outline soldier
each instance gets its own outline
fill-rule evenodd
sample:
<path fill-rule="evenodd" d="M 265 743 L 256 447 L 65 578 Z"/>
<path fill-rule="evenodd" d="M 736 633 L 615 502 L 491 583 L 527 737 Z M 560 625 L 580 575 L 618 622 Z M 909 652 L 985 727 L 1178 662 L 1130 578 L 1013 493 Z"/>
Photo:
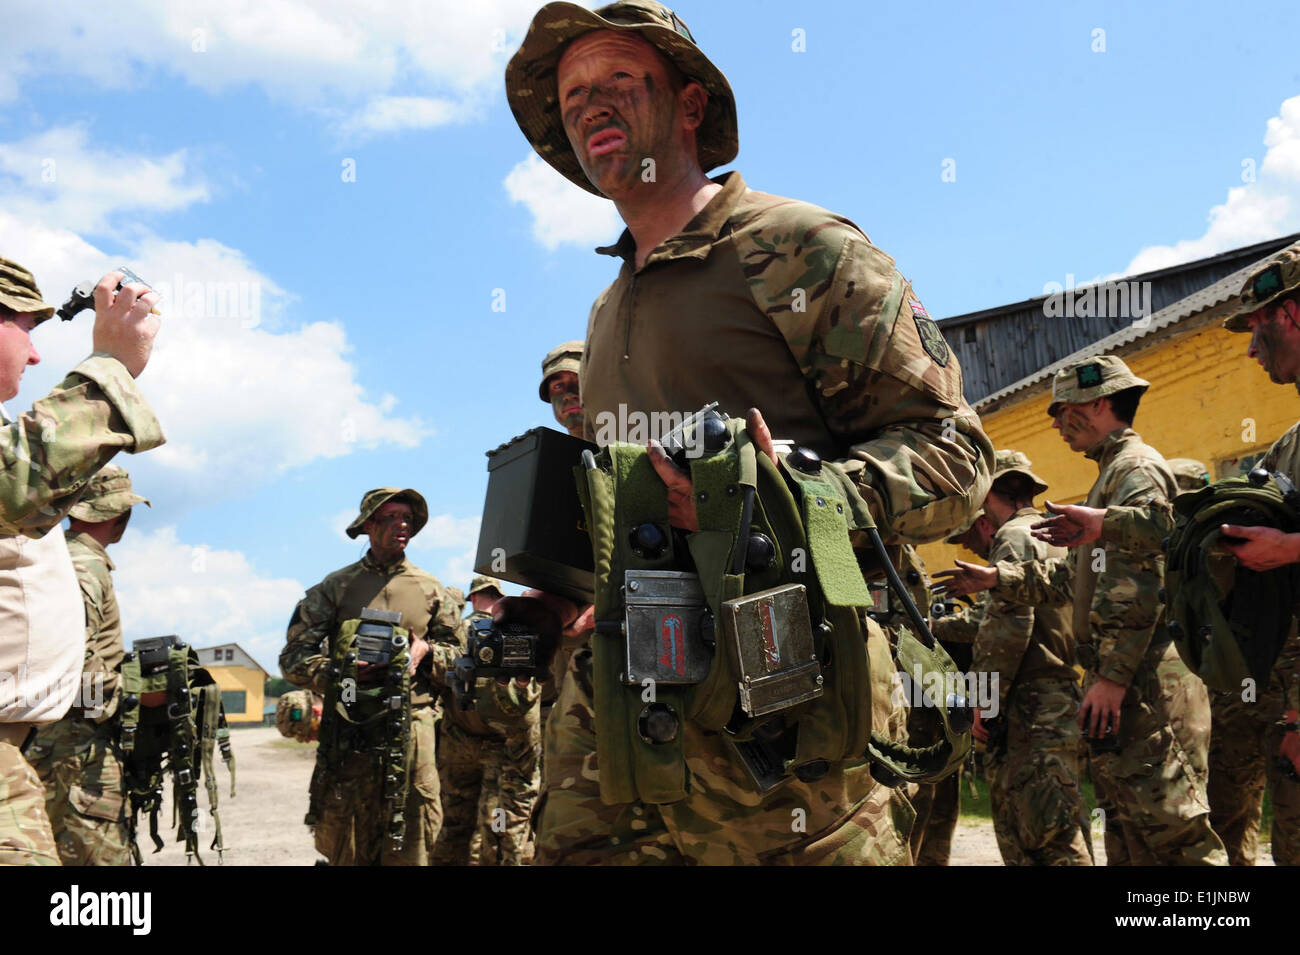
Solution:
<path fill-rule="evenodd" d="M 550 404 L 556 421 L 573 436 L 583 438 L 583 410 L 580 398 L 580 383 L 579 374 L 583 351 L 583 342 L 575 340 L 561 344 L 549 352 L 542 361 L 542 380 L 539 387 L 539 397 Z"/>
<path fill-rule="evenodd" d="M 359 515 L 346 530 L 350 538 L 366 533 L 371 545 L 361 560 L 333 573 L 308 591 L 293 613 L 279 662 L 285 679 L 327 698 L 331 681 L 330 645 L 348 621 L 357 621 L 363 608 L 401 612 L 400 626 L 410 634 L 410 743 L 406 756 L 406 775 L 410 785 L 404 811 L 405 837 L 401 851 L 395 851 L 384 836 L 390 820 L 382 813 L 383 786 L 372 752 L 321 753 L 312 783 L 312 807 L 319 810 L 313 824 L 315 845 L 330 865 L 428 865 L 443 820 L 435 748 L 435 727 L 442 710 L 438 693 L 447 686 L 446 675 L 459 651 L 455 630 L 460 615 L 459 592 L 444 587 L 434 576 L 416 567 L 405 556 L 406 545 L 427 524 L 428 512 L 424 498 L 415 490 L 386 487 L 368 491 L 362 498 Z M 372 683 L 384 676 L 385 664 L 357 663 L 360 684 Z M 323 721 L 335 718 L 327 706 Z M 321 734 L 323 748 L 327 725 L 323 722 Z"/>
<path fill-rule="evenodd" d="M 0 864 L 60 864 L 46 809 L 43 787 L 20 750 L 37 725 L 57 721 L 68 711 L 79 686 L 85 646 L 84 610 L 63 534 L 49 533 L 76 502 L 88 479 L 119 451 L 142 452 L 164 443 L 160 425 L 134 381 L 147 365 L 160 320 L 150 313 L 158 295 L 134 282 L 116 290 L 122 274 L 107 274 L 95 288 L 94 352 L 28 412 L 11 421 L 0 407 L 0 615 Z M 40 361 L 29 337 L 32 330 L 55 313 L 45 302 L 29 270 L 0 257 L 0 402 L 15 397 L 24 368 Z"/>
<path fill-rule="evenodd" d="M 1277 864 L 1300 863 L 1300 785 L 1279 768 L 1279 758 L 1289 761 L 1300 776 L 1300 650 L 1294 630 L 1282 649 L 1267 687 L 1252 705 L 1215 694 L 1215 723 L 1211 741 L 1210 801 L 1214 828 L 1223 838 L 1233 865 L 1254 863 L 1263 791 L 1266 778 L 1274 810 L 1272 853 Z M 1300 387 L 1300 244 L 1293 244 L 1270 258 L 1247 278 L 1232 312 L 1223 324 L 1231 332 L 1250 332 L 1248 355 L 1257 359 L 1274 383 Z M 1118 541 L 1157 552 L 1172 526 L 1165 514 L 1140 508 L 1091 508 L 1074 506 L 1052 509 L 1060 515 L 1040 532 L 1047 538 L 1081 543 Z M 1300 561 L 1300 534 L 1287 534 L 1273 528 L 1226 525 L 1223 533 L 1246 539 L 1244 543 L 1221 542 L 1250 570 L 1265 570 Z M 1300 422 L 1276 440 L 1260 464 L 1268 471 L 1278 471 L 1300 485 Z"/>
<path fill-rule="evenodd" d="M 808 468 L 819 454 L 848 478 L 848 506 L 870 514 L 885 539 L 899 543 L 933 541 L 966 519 L 986 490 L 992 449 L 962 395 L 959 365 L 909 284 L 853 223 L 813 206 L 751 191 L 737 172 L 710 181 L 704 172 L 735 157 L 738 145 L 734 97 L 725 78 L 697 47 L 679 16 L 653 0 L 628 0 L 591 11 L 565 2 L 542 7 L 506 72 L 507 99 L 522 130 L 541 157 L 581 188 L 611 199 L 628 227 L 617 245 L 599 251 L 622 259 L 621 273 L 591 309 L 581 375 L 586 437 L 596 435 L 596 422 L 629 414 L 689 413 L 713 400 L 732 415 L 745 415 L 759 448 L 772 459 L 772 432 L 809 450 L 798 458 Z M 538 863 L 906 863 L 913 811 L 900 791 L 879 785 L 865 759 L 814 760 L 762 795 L 725 737 L 686 719 L 673 772 L 655 778 L 686 781 L 684 799 L 602 798 L 602 790 L 642 789 L 624 770 L 605 762 L 619 738 L 597 739 L 599 676 L 591 648 L 575 652 L 547 729 L 537 857 Z M 669 523 L 690 533 L 698 527 L 692 481 L 652 442 L 651 462 L 667 489 Z M 878 730 L 889 724 L 892 665 L 885 636 L 874 621 L 865 625 L 874 704 L 867 720 Z"/>
<path fill-rule="evenodd" d="M 464 710 L 454 698 L 446 700 L 446 717 L 439 726 L 438 761 L 444 819 L 433 861 L 435 865 L 522 865 L 531 861 L 532 847 L 530 822 L 539 787 L 540 729 L 540 688 L 535 680 L 517 678 L 506 683 L 484 678 L 477 681 L 475 708 Z M 491 617 L 491 607 L 503 596 L 500 581 L 480 575 L 472 581 L 468 596 L 474 610 L 458 633 L 462 650 L 466 649 L 465 636 L 468 623 Z"/>
<path fill-rule="evenodd" d="M 1084 807 L 1078 781 L 1079 689 L 1073 666 L 1075 653 L 1068 610 L 1062 604 L 1025 605 L 997 597 L 987 606 L 975 640 L 972 671 L 997 678 L 997 714 L 990 720 L 978 714 L 974 736 L 987 744 L 986 768 L 996 835 L 1004 861 L 1009 865 L 1090 865 L 1092 860 Z M 1066 551 L 1034 539 L 1028 528 L 1042 516 L 1033 506 L 1033 497 L 1047 490 L 1047 484 L 1033 472 L 1030 460 L 1021 452 L 1001 450 L 996 453 L 992 484 L 982 510 L 996 530 L 987 559 L 991 564 L 1065 558 Z"/>
<path fill-rule="evenodd" d="M 29 750 L 29 759 L 45 786 L 46 809 L 64 865 L 131 865 L 132 856 L 127 828 L 122 766 L 115 755 L 118 667 L 124 655 L 120 616 L 111 576 L 114 566 L 105 548 L 121 540 L 135 504 L 151 502 L 132 492 L 129 474 L 120 467 L 108 463 L 91 480 L 84 497 L 69 512 L 70 526 L 65 535 L 85 606 L 86 640 L 83 690 L 94 687 L 60 722 L 41 728 Z"/>
<path fill-rule="evenodd" d="M 1087 552 L 1074 547 L 1067 557 L 1016 563 L 1004 561 L 986 569 L 958 561 L 959 570 L 944 572 L 954 594 L 993 588 L 992 597 L 1034 607 L 1051 602 L 1073 602 L 1072 626 L 1079 659 L 1089 673 L 1079 717 L 1086 736 L 1096 741 L 1091 762 L 1095 787 L 1112 811 L 1106 822 L 1107 864 L 1227 864 L 1226 852 L 1210 825 L 1205 781 L 1210 712 L 1205 685 L 1184 666 L 1161 620 L 1160 590 L 1164 572 L 1164 558 L 1143 550 L 1127 550 L 1113 545 Z M 1083 359 L 1056 372 L 1049 412 L 1068 447 L 1098 462 L 1099 475 L 1087 498 L 1088 506 L 1127 505 L 1168 512 L 1176 486 L 1165 460 L 1130 427 L 1148 383 L 1137 377 L 1115 355 Z"/>

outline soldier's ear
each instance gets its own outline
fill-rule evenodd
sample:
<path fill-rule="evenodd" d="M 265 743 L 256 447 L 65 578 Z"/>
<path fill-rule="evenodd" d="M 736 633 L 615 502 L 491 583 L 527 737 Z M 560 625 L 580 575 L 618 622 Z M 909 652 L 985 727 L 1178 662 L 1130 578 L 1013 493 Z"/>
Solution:
<path fill-rule="evenodd" d="M 708 93 L 701 84 L 690 80 L 683 87 L 679 94 L 679 101 L 687 129 L 694 131 L 700 127 L 704 120 L 708 97 Z"/>

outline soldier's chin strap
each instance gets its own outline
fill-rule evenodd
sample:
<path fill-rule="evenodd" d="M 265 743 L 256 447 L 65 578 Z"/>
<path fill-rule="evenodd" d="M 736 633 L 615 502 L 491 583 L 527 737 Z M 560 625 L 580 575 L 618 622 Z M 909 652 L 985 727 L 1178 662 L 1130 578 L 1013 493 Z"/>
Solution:
<path fill-rule="evenodd" d="M 925 695 L 923 688 L 916 688 L 912 694 L 937 710 L 943 725 L 943 738 L 927 747 L 913 747 L 891 740 L 873 729 L 867 751 L 872 760 L 872 776 L 880 783 L 894 788 L 905 781 L 937 781 L 949 775 L 961 766 L 971 748 L 970 730 L 974 721 L 974 710 L 967 699 L 954 691 L 937 700 Z M 956 675 L 958 671 L 950 656 L 936 640 L 894 566 L 876 526 L 864 528 L 890 585 L 915 630 L 903 628 L 896 657 L 905 679 L 915 679 L 914 674 Z"/>

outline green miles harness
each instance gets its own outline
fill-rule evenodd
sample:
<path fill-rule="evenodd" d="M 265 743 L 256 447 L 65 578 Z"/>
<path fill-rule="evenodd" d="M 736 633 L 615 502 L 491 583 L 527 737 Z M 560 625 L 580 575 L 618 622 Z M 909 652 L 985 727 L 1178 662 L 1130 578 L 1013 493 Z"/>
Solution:
<path fill-rule="evenodd" d="M 146 809 L 150 816 L 150 834 L 157 852 L 164 846 L 157 830 L 164 775 L 170 773 L 173 785 L 173 825 L 177 827 L 177 839 L 185 843 L 187 859 L 204 863 L 198 853 L 198 834 L 206 828 L 196 800 L 200 778 L 204 779 L 215 833 L 209 848 L 217 850 L 219 863 L 224 850 L 213 761 L 214 744 L 219 746 L 231 780 L 231 797 L 235 796 L 235 767 L 220 688 L 205 668 L 199 666 L 196 652 L 173 635 L 136 640 L 121 664 L 122 701 L 118 719 L 120 751 L 131 812 L 128 827 L 132 851 L 138 865 L 141 860 L 136 834 L 138 814 Z"/>
<path fill-rule="evenodd" d="M 402 850 L 406 828 L 405 810 L 410 783 L 409 768 L 411 745 L 411 676 L 409 671 L 410 633 L 400 625 L 400 612 L 363 609 L 359 619 L 345 620 L 332 644 L 329 671 L 330 678 L 321 719 L 316 763 L 310 787 L 310 806 L 305 822 L 312 827 L 320 818 L 328 782 L 351 756 L 358 754 L 369 760 L 376 775 L 384 781 L 383 795 L 387 826 L 386 836 L 389 849 L 394 852 Z M 384 666 L 382 681 L 375 684 L 359 680 L 361 663 Z"/>
<path fill-rule="evenodd" d="M 1165 587 L 1170 633 L 1185 664 L 1212 689 L 1240 693 L 1247 678 L 1267 686 L 1271 670 L 1289 633 L 1300 580 L 1300 565 L 1288 564 L 1262 573 L 1239 566 L 1235 557 L 1221 546 L 1223 524 L 1272 527 L 1289 534 L 1300 530 L 1300 496 L 1285 475 L 1256 469 L 1247 477 L 1226 479 L 1174 499 L 1176 526 L 1169 539 Z"/>
<path fill-rule="evenodd" d="M 945 738 L 932 747 L 917 750 L 889 740 L 871 728 L 871 679 L 863 615 L 872 602 L 850 540 L 850 530 L 876 532 L 868 512 L 843 471 L 798 448 L 780 469 L 755 448 L 742 422 L 707 411 L 696 417 L 703 453 L 674 454 L 692 478 L 699 531 L 688 535 L 669 526 L 667 492 L 643 447 L 615 442 L 594 456 L 587 452 L 577 477 L 594 553 L 596 631 L 591 640 L 602 801 L 676 802 L 688 793 L 681 721 L 725 736 L 763 794 L 792 776 L 811 782 L 829 772 L 832 763 L 871 756 L 874 775 L 883 782 L 942 778 L 962 763 L 971 738 L 940 702 Z M 955 667 L 918 616 L 922 640 L 905 633 L 906 663 L 956 674 Z"/>

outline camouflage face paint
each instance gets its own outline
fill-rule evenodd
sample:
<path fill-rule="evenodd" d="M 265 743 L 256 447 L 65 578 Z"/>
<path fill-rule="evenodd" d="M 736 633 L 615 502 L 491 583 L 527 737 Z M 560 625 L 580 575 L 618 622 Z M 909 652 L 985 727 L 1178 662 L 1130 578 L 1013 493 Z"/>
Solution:
<path fill-rule="evenodd" d="M 583 411 L 579 397 L 579 378 L 574 372 L 557 372 L 548 380 L 548 393 L 555 420 L 571 434 L 581 435 L 583 427 Z"/>
<path fill-rule="evenodd" d="M 414 523 L 414 515 L 411 507 L 403 502 L 389 501 L 382 506 L 370 520 L 366 522 L 364 528 L 369 538 L 372 551 L 377 559 L 384 563 L 389 563 L 402 555 L 409 541 Z"/>

